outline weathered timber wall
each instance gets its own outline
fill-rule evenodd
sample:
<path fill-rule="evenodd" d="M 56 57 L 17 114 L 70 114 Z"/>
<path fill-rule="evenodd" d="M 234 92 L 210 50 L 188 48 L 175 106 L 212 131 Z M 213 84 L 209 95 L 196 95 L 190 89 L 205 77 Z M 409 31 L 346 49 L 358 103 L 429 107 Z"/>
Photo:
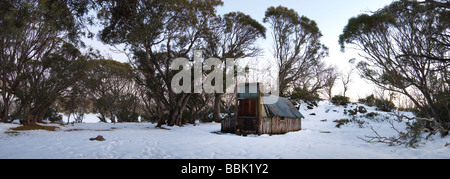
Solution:
<path fill-rule="evenodd" d="M 279 120 L 282 118 L 278 117 L 271 117 L 273 118 L 268 118 L 262 119 L 262 120 L 260 124 L 257 128 L 258 129 L 260 134 L 284 134 L 290 132 L 297 131 L 301 130 L 301 119 L 297 118 L 284 118 L 284 120 Z M 228 133 L 236 133 L 236 120 L 233 118 L 224 118 L 226 119 L 222 120 L 221 127 L 221 132 Z M 249 134 L 256 134 L 257 130 L 247 130 L 250 128 L 249 126 L 245 127 L 244 124 L 240 124 L 242 132 L 245 132 Z M 241 119 L 240 121 L 244 122 L 244 120 L 245 119 Z M 246 119 L 245 121 L 247 121 L 250 119 Z"/>
<path fill-rule="evenodd" d="M 280 117 L 271 117 L 273 118 L 268 118 L 262 119 L 262 121 L 260 127 L 259 131 L 260 130 L 262 134 L 283 134 L 294 131 L 298 131 L 301 130 L 301 119 L 297 118 L 284 118 L 284 120 L 280 120 Z"/>
<path fill-rule="evenodd" d="M 231 117 L 226 117 L 226 118 L 222 120 L 221 125 L 221 132 L 226 133 L 235 133 L 236 131 L 236 124 L 235 120 L 236 121 L 234 117 L 230 118 Z"/>

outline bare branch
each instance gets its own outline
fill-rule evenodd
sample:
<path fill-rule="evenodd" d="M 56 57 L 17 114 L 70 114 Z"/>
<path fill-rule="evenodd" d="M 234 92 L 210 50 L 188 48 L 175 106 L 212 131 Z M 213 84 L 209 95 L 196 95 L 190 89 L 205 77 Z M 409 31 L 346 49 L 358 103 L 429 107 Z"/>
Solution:
<path fill-rule="evenodd" d="M 409 117 L 405 115 L 401 115 L 396 113 L 392 114 L 397 118 L 393 120 L 400 123 L 404 120 L 402 119 L 407 119 L 406 126 L 407 124 L 406 132 L 402 132 L 395 127 L 393 121 L 389 121 L 391 128 L 395 130 L 398 134 L 398 137 L 384 137 L 378 134 L 378 132 L 371 127 L 371 130 L 374 132 L 375 136 L 365 136 L 365 138 L 359 138 L 364 141 L 371 143 L 386 143 L 390 145 L 402 145 L 404 144 L 408 146 L 415 147 L 415 143 L 419 142 L 420 132 L 431 132 L 425 138 L 425 140 L 429 140 L 432 136 L 440 132 L 445 136 L 449 132 L 445 128 L 441 126 L 439 122 L 434 119 L 414 117 Z M 408 122 L 415 120 L 420 122 L 424 121 L 433 123 L 436 127 L 436 129 L 431 129 L 420 125 L 415 127 Z"/>

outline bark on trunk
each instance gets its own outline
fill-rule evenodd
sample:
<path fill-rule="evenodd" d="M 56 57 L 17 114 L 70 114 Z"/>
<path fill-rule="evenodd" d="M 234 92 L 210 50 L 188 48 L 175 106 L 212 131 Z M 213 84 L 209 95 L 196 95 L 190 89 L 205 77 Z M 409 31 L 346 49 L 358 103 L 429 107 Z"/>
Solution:
<path fill-rule="evenodd" d="M 446 122 L 445 122 L 437 111 L 433 101 L 429 95 L 428 94 L 424 94 L 425 98 L 426 99 L 429 106 L 431 110 L 432 115 L 442 126 L 446 126 Z"/>
<path fill-rule="evenodd" d="M 215 94 L 214 107 L 213 120 L 217 122 L 220 122 L 221 120 L 221 102 L 222 94 L 218 93 Z"/>
<path fill-rule="evenodd" d="M 163 112 L 162 106 L 161 108 L 162 104 L 158 99 L 155 99 L 157 106 L 156 104 L 157 112 L 156 110 L 158 121 L 156 128 L 161 128 L 163 124 L 165 124 L 164 116 L 162 110 Z"/>
<path fill-rule="evenodd" d="M 3 103 L 2 108 L 0 112 L 1 113 L 0 115 L 3 123 L 8 123 L 13 122 L 9 120 L 9 109 L 10 101 L 8 97 L 6 97 L 6 93 L 4 96 L 3 94 L 4 104 Z"/>
<path fill-rule="evenodd" d="M 9 105 L 7 101 L 5 101 L 5 103 L 3 107 L 4 108 L 1 113 L 2 114 L 0 114 L 2 118 L 2 122 L 4 123 L 8 123 L 9 122 L 8 118 L 9 112 Z"/>
<path fill-rule="evenodd" d="M 182 96 L 178 99 L 173 107 L 171 107 L 169 119 L 168 126 L 172 126 L 176 125 L 181 126 L 182 124 L 182 115 L 184 111 L 185 110 L 190 97 L 193 94 L 182 94 Z"/>

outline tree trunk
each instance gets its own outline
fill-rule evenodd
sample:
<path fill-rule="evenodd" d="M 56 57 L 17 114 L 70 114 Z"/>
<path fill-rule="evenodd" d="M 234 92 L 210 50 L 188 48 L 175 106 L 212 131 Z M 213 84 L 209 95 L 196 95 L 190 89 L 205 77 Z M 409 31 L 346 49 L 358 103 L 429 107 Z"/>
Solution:
<path fill-rule="evenodd" d="M 161 128 L 164 123 L 164 121 L 162 117 L 158 116 L 158 122 L 156 126 L 154 127 L 158 128 Z"/>
<path fill-rule="evenodd" d="M 72 113 L 70 112 L 69 111 L 67 123 L 68 125 L 70 122 L 70 117 Z"/>
<path fill-rule="evenodd" d="M 116 122 L 114 114 L 111 110 L 110 112 L 111 118 L 111 123 L 114 123 L 115 125 Z"/>
<path fill-rule="evenodd" d="M 103 112 L 100 111 L 100 115 L 102 116 L 98 117 L 102 123 L 103 122 L 106 123 L 106 121 L 107 123 L 106 118 Z"/>
<path fill-rule="evenodd" d="M 3 73 L 2 74 L 3 78 L 2 81 L 2 95 L 3 105 L 1 106 L 2 108 L 0 112 L 0 116 L 2 117 L 2 122 L 4 123 L 8 122 L 9 108 L 9 99 L 7 98 L 6 87 L 6 69 L 4 68 L 2 68 Z"/>
<path fill-rule="evenodd" d="M 173 109 L 169 118 L 170 119 L 168 123 L 168 126 L 175 126 L 173 125 L 181 126 L 182 124 L 182 114 L 184 111 L 182 108 L 178 107 L 177 107 Z"/>
<path fill-rule="evenodd" d="M 170 112 L 169 120 L 168 122 L 168 126 L 174 126 L 176 121 L 176 118 L 178 110 L 177 108 L 179 107 L 175 106 Z"/>
<path fill-rule="evenodd" d="M 187 104 L 192 94 L 188 94 L 184 97 L 182 105 L 180 108 L 180 110 L 178 114 L 179 116 L 177 117 L 178 121 L 178 124 L 176 125 L 180 126 L 183 125 L 183 117 L 182 119 L 183 115 L 185 109 L 186 111 L 187 105 Z"/>
<path fill-rule="evenodd" d="M 23 118 L 25 119 L 22 121 L 23 126 L 24 125 L 35 125 L 37 122 L 37 116 L 32 114 L 29 114 L 24 116 L 27 116 Z"/>
<path fill-rule="evenodd" d="M 216 122 L 220 122 L 221 120 L 221 102 L 222 94 L 218 93 L 215 93 L 214 107 L 213 120 Z"/>
<path fill-rule="evenodd" d="M 168 126 L 174 126 L 175 124 L 179 126 L 183 125 L 182 124 L 182 115 L 184 111 L 185 110 L 190 97 L 193 94 L 181 94 L 182 96 L 178 99 L 173 107 L 171 107 L 169 119 L 168 124 Z"/>
<path fill-rule="evenodd" d="M 9 110 L 9 102 L 5 100 L 3 106 L 3 110 L 0 112 L 2 116 L 2 122 L 4 123 L 8 123 L 9 121 L 8 122 Z"/>
<path fill-rule="evenodd" d="M 156 111 L 158 119 L 158 122 L 156 128 L 161 128 L 163 124 L 165 124 L 164 116 L 163 114 L 162 103 L 156 98 L 155 100 L 157 105 L 156 106 L 157 110 Z"/>
<path fill-rule="evenodd" d="M 38 123 L 36 122 L 42 122 L 44 119 L 46 111 L 47 113 L 48 108 L 44 109 L 33 108 L 32 110 L 28 105 L 25 108 L 24 116 L 24 120 L 22 122 L 23 125 L 34 125 Z"/>
<path fill-rule="evenodd" d="M 425 92 L 423 92 L 425 99 L 426 99 L 429 106 L 431 110 L 432 115 L 441 125 L 442 126 L 446 126 L 446 122 L 445 122 L 437 111 L 433 101 L 430 96 L 431 95 Z"/>
<path fill-rule="evenodd" d="M 9 111 L 10 101 L 9 97 L 6 96 L 6 94 L 1 95 L 3 96 L 3 102 L 2 109 L 0 109 L 1 110 L 0 113 L 1 118 L 3 123 L 8 123 L 13 121 L 9 121 Z"/>
<path fill-rule="evenodd" d="M 19 122 L 23 125 L 26 125 L 31 123 L 31 118 L 30 120 L 31 115 L 30 114 L 30 110 L 31 110 L 29 105 L 28 104 L 24 104 L 24 114 L 23 119 Z"/>

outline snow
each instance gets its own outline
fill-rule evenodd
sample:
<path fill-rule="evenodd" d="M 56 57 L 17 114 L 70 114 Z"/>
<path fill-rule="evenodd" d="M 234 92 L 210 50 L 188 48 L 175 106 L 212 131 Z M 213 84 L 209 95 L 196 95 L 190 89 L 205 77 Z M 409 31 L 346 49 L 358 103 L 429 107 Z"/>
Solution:
<path fill-rule="evenodd" d="M 47 124 L 59 126 L 58 131 L 43 131 L 43 130 L 11 132 L 10 128 L 18 126 L 18 124 L 8 124 L 0 123 L 0 159 L 44 158 L 57 159 L 74 158 L 108 158 L 177 159 L 300 159 L 342 158 L 346 159 L 361 158 L 406 158 L 410 159 L 419 158 L 450 158 L 450 148 L 445 146 L 446 142 L 450 142 L 449 137 L 442 138 L 438 135 L 432 137 L 430 141 L 422 140 L 417 148 L 401 146 L 389 146 L 385 144 L 374 144 L 365 142 L 357 137 L 371 136 L 375 135 L 370 127 L 378 131 L 380 135 L 389 137 L 397 134 L 389 123 L 390 113 L 375 111 L 374 107 L 363 106 L 370 112 L 376 112 L 381 114 L 373 119 L 358 115 L 357 119 L 365 122 L 361 126 L 356 123 L 349 123 L 337 128 L 335 120 L 352 118 L 342 113 L 345 109 L 341 106 L 335 106 L 327 102 L 319 102 L 319 106 L 311 110 L 306 110 L 306 105 L 302 105 L 300 111 L 306 118 L 302 122 L 303 130 L 282 135 L 250 135 L 246 137 L 220 133 L 220 123 L 203 123 L 181 127 L 165 127 L 169 130 L 155 128 L 156 124 L 146 123 L 99 123 L 95 114 L 86 115 L 83 123 L 61 126 L 57 124 Z M 102 141 L 90 141 L 89 138 L 93 138 L 101 134 L 106 140 Z M 397 129 L 404 129 L 405 125 L 401 123 L 394 123 Z M 354 109 L 357 105 L 349 105 L 347 109 Z M 412 116 L 411 112 L 402 114 Z M 68 121 L 66 116 L 63 121 Z M 313 113 L 317 115 L 309 115 Z"/>

